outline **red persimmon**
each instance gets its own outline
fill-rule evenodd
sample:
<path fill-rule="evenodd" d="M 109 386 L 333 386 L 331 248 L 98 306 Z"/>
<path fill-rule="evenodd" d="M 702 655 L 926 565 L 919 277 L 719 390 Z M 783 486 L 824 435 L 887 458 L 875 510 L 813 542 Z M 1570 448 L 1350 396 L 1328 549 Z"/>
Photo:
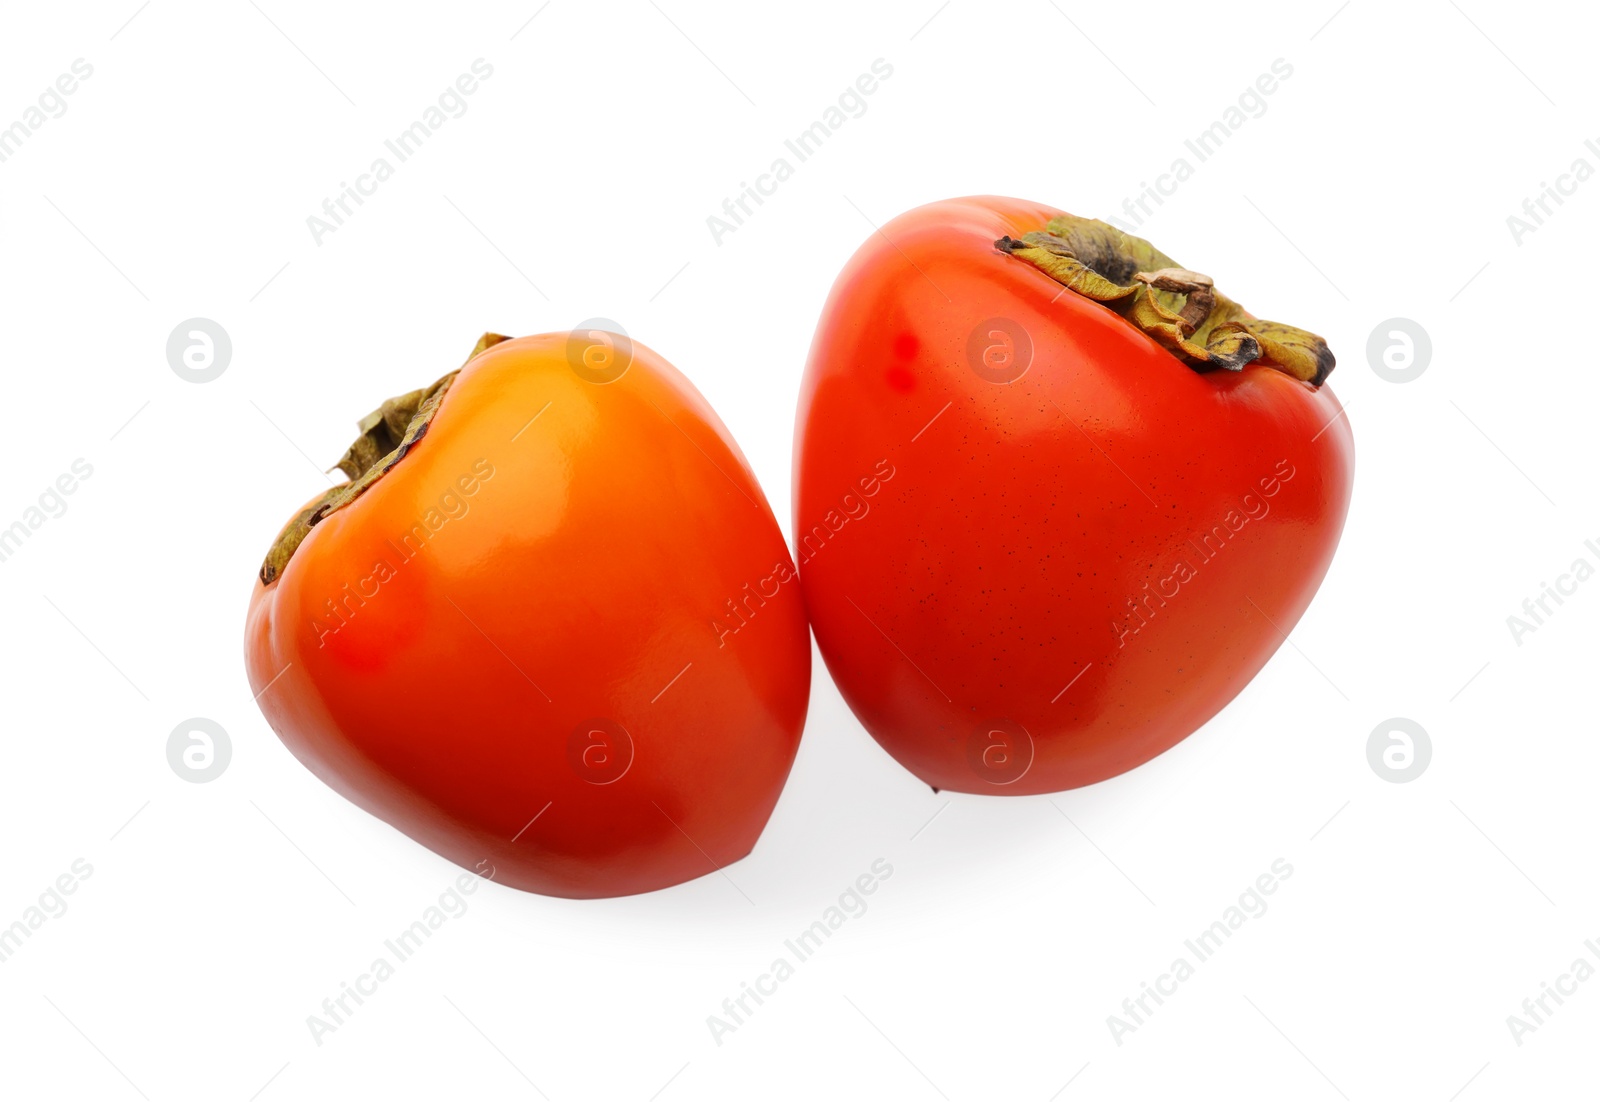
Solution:
<path fill-rule="evenodd" d="M 1331 562 L 1351 494 L 1354 449 L 1348 422 L 1324 381 L 1335 360 L 1320 337 L 1256 317 L 1142 240 L 1035 203 L 987 196 L 935 203 L 894 219 L 858 250 L 836 282 L 813 341 L 796 420 L 795 547 L 817 644 L 846 701 L 881 746 L 934 788 L 987 793 L 1044 793 L 1092 783 L 1125 771 L 1168 749 L 1220 711 L 1264 665 L 1305 611 Z"/>
<path fill-rule="evenodd" d="M 698 877 L 747 855 L 765 825 L 796 754 L 808 700 L 810 653 L 803 604 L 788 550 L 758 483 L 726 428 L 692 385 L 656 353 L 617 335 L 588 332 L 483 341 L 464 367 L 375 411 L 340 465 L 352 480 L 321 495 L 290 521 L 270 553 L 251 597 L 246 636 L 247 673 L 265 716 L 294 755 L 338 792 L 449 859 L 514 887 L 569 898 L 645 892 Z"/>

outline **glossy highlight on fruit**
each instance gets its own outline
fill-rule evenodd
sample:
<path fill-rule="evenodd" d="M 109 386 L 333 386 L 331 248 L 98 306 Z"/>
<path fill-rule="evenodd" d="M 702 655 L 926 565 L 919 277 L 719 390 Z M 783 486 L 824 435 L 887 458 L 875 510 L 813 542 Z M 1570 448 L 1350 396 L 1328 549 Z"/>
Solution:
<path fill-rule="evenodd" d="M 1308 607 L 1332 559 L 1351 496 L 1354 440 L 1327 380 L 1335 359 L 1319 336 L 1250 315 L 1212 280 L 1110 226 L 1026 201 L 982 196 L 927 205 L 889 222 L 855 254 L 835 283 L 814 338 L 800 398 L 795 449 L 795 541 L 813 632 L 841 694 L 875 740 L 918 777 L 939 790 L 1001 794 L 1047 793 L 1093 783 L 1135 767 L 1176 744 L 1222 709 L 1261 669 Z"/>
<path fill-rule="evenodd" d="M 728 432 L 693 386 L 659 355 L 621 335 L 588 330 L 515 339 L 486 336 L 464 367 L 373 412 L 340 466 L 351 479 L 310 502 L 284 529 L 262 567 L 247 614 L 246 661 L 251 688 L 274 731 L 312 772 L 354 802 L 466 869 L 517 888 L 576 899 L 646 892 L 707 874 L 750 853 L 773 808 L 797 751 L 808 700 L 810 655 L 804 608 L 788 550 L 757 480 Z"/>

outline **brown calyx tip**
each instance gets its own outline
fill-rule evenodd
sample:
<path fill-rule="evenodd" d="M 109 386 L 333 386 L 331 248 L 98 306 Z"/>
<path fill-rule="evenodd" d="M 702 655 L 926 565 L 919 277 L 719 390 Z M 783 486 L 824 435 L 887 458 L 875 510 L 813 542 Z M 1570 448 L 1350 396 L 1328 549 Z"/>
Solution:
<path fill-rule="evenodd" d="M 362 495 L 397 463 L 426 435 L 448 389 L 459 374 L 460 367 L 428 386 L 387 400 L 357 423 L 360 434 L 333 468 L 344 473 L 348 481 L 329 489 L 294 517 L 277 536 L 257 575 L 263 585 L 269 585 L 279 577 L 291 557 L 316 524 Z M 469 362 L 486 349 L 511 338 L 495 333 L 484 333 L 465 362 Z"/>
<path fill-rule="evenodd" d="M 1052 219 L 1044 230 L 1024 234 L 1020 240 L 1005 235 L 994 243 L 998 251 L 1025 261 L 1073 291 L 1119 313 L 1195 371 L 1238 370 L 1256 361 L 1320 388 L 1336 365 L 1333 354 L 1321 337 L 1299 328 L 1254 318 L 1242 306 L 1217 290 L 1211 277 L 1182 267 L 1146 241 L 1097 220 L 1064 215 Z"/>
<path fill-rule="evenodd" d="M 1214 281 L 1207 275 L 1180 268 L 1164 268 L 1154 272 L 1136 272 L 1133 278 L 1141 283 L 1145 283 L 1158 289 L 1180 293 L 1190 293 L 1202 289 L 1214 287 Z"/>

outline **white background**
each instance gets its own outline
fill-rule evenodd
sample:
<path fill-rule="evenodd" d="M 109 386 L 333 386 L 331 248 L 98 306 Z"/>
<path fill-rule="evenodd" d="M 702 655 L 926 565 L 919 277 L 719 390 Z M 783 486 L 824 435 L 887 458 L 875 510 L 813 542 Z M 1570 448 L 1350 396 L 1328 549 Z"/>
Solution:
<path fill-rule="evenodd" d="M 1084 1099 L 1195 1097 L 1463 1099 L 1593 1096 L 1600 979 L 1587 982 L 1518 1046 L 1506 1022 L 1600 937 L 1593 676 L 1600 583 L 1586 583 L 1519 646 L 1505 621 L 1600 538 L 1593 498 L 1593 247 L 1600 183 L 1590 180 L 1519 244 L 1505 221 L 1600 138 L 1592 73 L 1597 26 L 1576 5 L 1433 3 L 1099 5 L 1043 0 L 715 5 L 681 0 L 336 8 L 289 0 L 6 6 L 0 31 L 0 127 L 83 57 L 95 72 L 0 170 L 0 295 L 5 373 L 0 527 L 15 521 L 79 457 L 94 473 L 0 570 L 6 754 L 0 780 L 0 926 L 15 920 L 80 857 L 94 872 L 0 970 L 0 1092 L 13 1098 L 322 1099 L 369 1097 Z M 375 402 L 454 368 L 483 330 L 532 334 L 606 315 L 680 366 L 723 415 L 789 532 L 791 423 L 808 341 L 831 280 L 873 226 L 927 200 L 1006 193 L 1105 218 L 1176 158 L 1280 57 L 1294 75 L 1139 231 L 1252 307 L 1327 335 L 1358 447 L 1355 499 L 1332 572 L 1291 641 L 1230 707 L 1169 754 L 1111 782 L 1047 799 L 933 795 L 870 741 L 817 664 L 809 723 L 791 780 L 754 855 L 719 874 L 644 897 L 596 902 L 552 900 L 489 885 L 320 1047 L 305 1023 L 455 879 L 458 870 L 331 793 L 287 754 L 253 705 L 240 658 L 245 605 L 264 548 Z M 895 70 L 867 104 L 738 231 L 716 245 L 705 221 L 880 57 Z M 495 68 L 468 106 L 320 245 L 305 222 L 480 57 Z M 894 874 L 850 922 L 720 1046 L 706 1021 L 880 857 Z M 1119 1046 L 1106 1023 L 1279 857 L 1295 871 L 1257 916 Z M 168 333 L 196 315 L 224 325 L 235 351 L 219 380 L 195 386 L 167 366 Z M 234 759 L 219 780 L 189 784 L 167 764 L 168 732 L 196 715 L 227 729 Z M 1428 730 L 1433 760 L 1419 780 L 1392 784 L 1368 766 L 1368 735 L 1396 715 Z M 1425 327 L 1434 355 L 1420 379 L 1395 385 L 1368 364 L 1368 335 L 1395 316 Z"/>

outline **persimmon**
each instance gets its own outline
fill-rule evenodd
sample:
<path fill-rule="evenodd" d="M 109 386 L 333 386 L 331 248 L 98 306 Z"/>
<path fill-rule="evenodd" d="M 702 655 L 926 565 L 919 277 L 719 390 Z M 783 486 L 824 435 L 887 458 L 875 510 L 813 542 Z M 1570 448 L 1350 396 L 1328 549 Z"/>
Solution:
<path fill-rule="evenodd" d="M 811 649 L 792 559 L 756 478 L 727 430 L 695 388 L 659 355 L 621 335 L 583 331 L 512 339 L 486 335 L 465 365 L 428 387 L 386 402 L 360 424 L 361 435 L 339 464 L 349 478 L 297 512 L 272 546 L 251 597 L 246 634 L 247 674 L 266 718 L 293 754 L 336 791 L 457 864 L 520 889 L 578 898 L 643 893 L 703 875 L 748 855 L 769 817 L 797 751 L 808 700 Z"/>
<path fill-rule="evenodd" d="M 1352 492 L 1353 444 L 1349 422 L 1325 381 L 1335 362 L 1325 342 L 1309 332 L 1251 316 L 1205 275 L 1183 268 L 1149 243 L 1105 224 L 1020 200 L 980 196 L 928 205 L 890 221 L 853 256 L 835 284 L 815 334 L 797 411 L 794 511 L 796 548 L 815 639 L 844 698 L 873 737 L 916 776 L 938 789 L 1008 795 L 1051 792 L 1101 781 L 1171 748 L 1218 712 L 1258 673 L 1308 607 L 1332 560 Z"/>

